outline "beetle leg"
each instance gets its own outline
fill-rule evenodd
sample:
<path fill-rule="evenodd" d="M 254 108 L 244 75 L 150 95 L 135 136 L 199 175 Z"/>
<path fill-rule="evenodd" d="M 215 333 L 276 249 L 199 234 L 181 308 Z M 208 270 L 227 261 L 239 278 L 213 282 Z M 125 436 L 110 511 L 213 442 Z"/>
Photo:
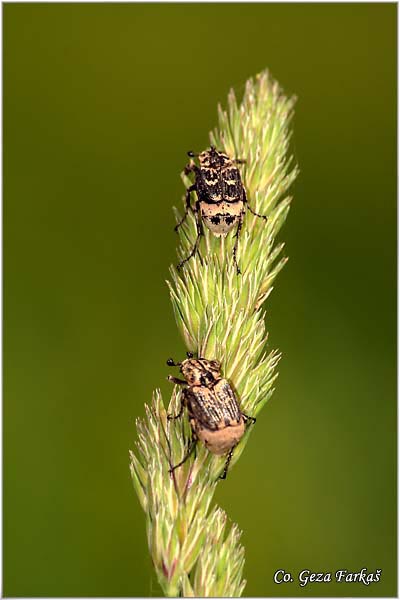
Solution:
<path fill-rule="evenodd" d="M 195 206 L 196 206 L 195 210 L 196 216 L 197 232 L 197 236 L 194 245 L 190 254 L 182 261 L 177 265 L 177 269 L 179 270 L 182 268 L 183 264 L 187 262 L 190 258 L 194 256 L 197 250 L 198 245 L 200 237 L 204 234 L 203 233 L 201 222 L 199 215 L 199 210 L 200 212 L 199 206 L 200 202 L 198 201 L 197 201 Z"/>
<path fill-rule="evenodd" d="M 222 474 L 219 478 L 222 479 L 226 479 L 228 468 L 232 458 L 233 452 L 236 446 L 233 446 L 229 452 L 225 463 L 224 470 Z"/>
<path fill-rule="evenodd" d="M 181 402 L 181 406 L 178 414 L 177 415 L 169 414 L 167 415 L 167 419 L 168 421 L 177 419 L 181 417 L 183 413 L 184 408 L 184 404 L 185 403 Z"/>
<path fill-rule="evenodd" d="M 254 417 L 249 416 L 242 412 L 242 418 L 243 416 L 246 423 L 249 421 L 251 421 L 253 425 L 254 424 L 256 423 L 256 418 Z"/>
<path fill-rule="evenodd" d="M 193 185 L 186 189 L 186 204 L 185 213 L 183 217 L 179 223 L 175 226 L 174 230 L 177 232 L 179 227 L 182 225 L 186 218 L 189 210 L 190 208 L 190 194 L 191 192 L 196 190 L 196 186 L 194 183 Z"/>
<path fill-rule="evenodd" d="M 239 237 L 243 222 L 243 217 L 244 213 L 242 211 L 239 218 L 239 220 L 237 230 L 234 237 L 236 238 L 235 241 L 233 252 L 233 259 L 237 270 L 237 274 L 238 276 L 241 272 L 237 262 L 237 252 Z"/>
<path fill-rule="evenodd" d="M 177 464 L 169 469 L 169 473 L 172 474 L 175 469 L 179 467 L 186 462 L 186 461 L 190 456 L 194 450 L 196 446 L 197 442 L 197 438 L 193 435 L 192 440 L 191 438 L 190 444 L 186 453 L 183 459 Z"/>
<path fill-rule="evenodd" d="M 186 405 L 185 398 L 185 392 L 183 392 L 181 396 L 181 402 L 179 412 L 177 415 L 169 414 L 167 415 L 167 419 L 168 421 L 177 419 L 181 417 L 183 413 L 185 405 Z M 179 384 L 183 384 L 187 385 L 187 381 L 180 380 L 169 375 L 168 379 L 174 383 Z"/>
<path fill-rule="evenodd" d="M 234 161 L 237 164 L 244 164 L 248 161 L 245 159 L 234 159 L 233 163 Z"/>
<path fill-rule="evenodd" d="M 187 381 L 180 379 L 170 375 L 170 376 L 167 377 L 168 380 L 175 384 L 180 385 L 188 385 L 187 382 Z"/>
<path fill-rule="evenodd" d="M 252 209 L 248 203 L 247 206 L 247 207 L 254 216 L 264 219 L 266 222 L 268 219 L 268 217 L 263 215 L 261 215 L 252 210 Z"/>
<path fill-rule="evenodd" d="M 187 175 L 192 172 L 195 172 L 197 168 L 198 168 L 193 160 L 192 160 L 185 166 L 184 171 L 185 175 Z M 189 157 L 193 158 L 198 156 L 199 155 L 190 151 L 187 153 Z"/>
<path fill-rule="evenodd" d="M 251 208 L 248 202 L 246 193 L 244 189 L 243 190 L 243 201 L 244 203 L 253 215 L 263 219 L 266 221 L 268 220 L 268 217 L 257 213 Z"/>

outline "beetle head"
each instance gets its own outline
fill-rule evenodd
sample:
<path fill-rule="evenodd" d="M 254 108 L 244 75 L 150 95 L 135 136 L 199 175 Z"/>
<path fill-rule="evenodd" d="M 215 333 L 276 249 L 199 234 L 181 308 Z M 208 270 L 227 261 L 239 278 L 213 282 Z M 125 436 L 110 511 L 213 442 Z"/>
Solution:
<path fill-rule="evenodd" d="M 195 359 L 190 357 L 182 362 L 180 366 L 181 372 L 189 386 L 201 386 L 212 387 L 221 377 L 220 371 L 221 367 L 220 363 L 216 360 L 209 360 L 202 358 Z"/>
<path fill-rule="evenodd" d="M 212 168 L 219 168 L 224 166 L 231 162 L 231 160 L 227 155 L 219 151 L 212 145 L 209 150 L 206 150 L 199 154 L 198 156 L 201 167 Z"/>

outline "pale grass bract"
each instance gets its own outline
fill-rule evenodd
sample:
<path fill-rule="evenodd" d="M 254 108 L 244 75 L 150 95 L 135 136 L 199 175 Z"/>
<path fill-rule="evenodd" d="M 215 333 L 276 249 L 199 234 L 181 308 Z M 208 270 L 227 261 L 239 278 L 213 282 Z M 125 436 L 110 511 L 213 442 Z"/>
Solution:
<path fill-rule="evenodd" d="M 238 105 L 233 91 L 229 92 L 227 110 L 218 109 L 219 127 L 210 133 L 210 143 L 230 156 L 247 160 L 240 168 L 249 203 L 253 210 L 268 217 L 267 223 L 246 211 L 238 249 L 238 261 L 242 274 L 238 276 L 232 259 L 234 231 L 225 238 L 216 238 L 206 227 L 195 257 L 191 258 L 179 273 L 174 266 L 170 268 L 171 279 L 168 283 L 176 321 L 187 350 L 206 358 L 220 360 L 222 375 L 231 381 L 237 393 L 241 408 L 248 415 L 256 417 L 273 393 L 280 353 L 275 350 L 266 350 L 267 338 L 262 305 L 272 291 L 272 284 L 287 260 L 282 254 L 284 244 L 275 241 L 288 213 L 291 199 L 287 193 L 299 170 L 289 155 L 290 126 L 295 98 L 287 98 L 268 72 L 263 72 L 247 82 L 242 102 Z M 182 459 L 191 436 L 190 426 L 186 415 L 174 421 L 167 421 L 167 412 L 177 414 L 180 403 L 180 390 L 176 386 L 166 411 L 159 390 L 154 393 L 151 405 L 146 407 L 146 419 L 136 421 L 138 438 L 135 451 L 130 453 L 133 483 L 146 517 L 148 545 L 159 583 L 166 596 L 233 597 L 242 595 L 245 584 L 243 577 L 244 549 L 239 542 L 240 532 L 235 524 L 226 532 L 226 515 L 221 509 L 211 507 L 212 498 L 226 459 L 211 454 L 199 443 L 193 456 L 170 475 L 168 469 Z M 196 222 L 191 211 L 179 231 L 178 260 L 185 258 L 192 248 L 196 237 Z M 256 425 L 248 427 L 233 455 L 230 470 L 243 452 L 251 431 L 257 432 Z M 185 186 L 191 186 L 192 180 L 182 173 Z M 183 216 L 175 209 L 177 223 Z"/>

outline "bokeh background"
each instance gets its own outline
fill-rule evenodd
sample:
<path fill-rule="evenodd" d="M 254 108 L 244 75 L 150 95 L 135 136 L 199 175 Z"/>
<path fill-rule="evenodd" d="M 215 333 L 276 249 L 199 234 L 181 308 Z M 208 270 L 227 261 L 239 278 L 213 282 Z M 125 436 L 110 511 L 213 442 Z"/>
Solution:
<path fill-rule="evenodd" d="M 233 85 L 240 97 L 247 78 L 268 67 L 288 93 L 298 95 L 293 149 L 302 171 L 293 190 L 295 201 L 282 235 L 290 261 L 279 277 L 266 307 L 270 344 L 283 352 L 277 390 L 261 416 L 241 461 L 217 491 L 216 500 L 243 530 L 248 596 L 396 596 L 396 4 L 3 4 L 4 64 L 4 596 L 160 596 L 147 551 L 144 517 L 132 488 L 128 468 L 128 451 L 135 439 L 134 421 L 157 385 L 168 395 L 166 357 L 181 357 L 185 349 L 176 329 L 165 283 L 169 264 L 176 261 L 172 205 L 179 205 L 184 189 L 179 175 L 189 149 L 203 150 L 216 120 L 216 107 Z M 360 584 L 274 585 L 274 570 L 355 571 L 382 569 L 381 583 L 366 587 Z"/>

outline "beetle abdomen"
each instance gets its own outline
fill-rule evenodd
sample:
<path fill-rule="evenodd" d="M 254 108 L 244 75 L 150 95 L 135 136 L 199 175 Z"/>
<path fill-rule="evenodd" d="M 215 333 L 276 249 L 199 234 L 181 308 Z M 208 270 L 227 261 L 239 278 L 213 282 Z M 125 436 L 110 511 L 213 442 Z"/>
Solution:
<path fill-rule="evenodd" d="M 239 222 L 243 209 L 243 201 L 238 201 L 230 203 L 222 201 L 214 204 L 210 204 L 205 202 L 201 202 L 201 215 L 204 223 L 216 237 L 224 236 Z"/>
<path fill-rule="evenodd" d="M 197 423 L 195 426 L 195 432 L 198 437 L 205 445 L 210 452 L 217 455 L 221 455 L 226 453 L 238 443 L 244 434 L 245 427 L 243 419 L 241 417 L 239 424 L 232 426 L 225 426 L 224 428 L 213 431 L 199 426 Z"/>

